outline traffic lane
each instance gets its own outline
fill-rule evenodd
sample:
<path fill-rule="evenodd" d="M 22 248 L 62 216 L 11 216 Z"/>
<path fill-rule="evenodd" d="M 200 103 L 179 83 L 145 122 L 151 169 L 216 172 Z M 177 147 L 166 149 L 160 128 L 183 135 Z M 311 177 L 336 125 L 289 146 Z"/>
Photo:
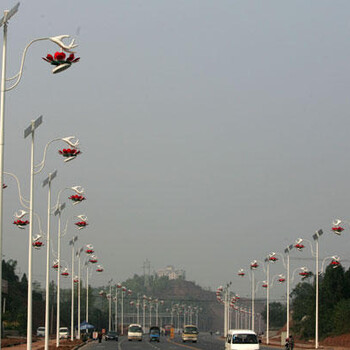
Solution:
<path fill-rule="evenodd" d="M 161 335 L 160 342 L 150 342 L 147 334 L 144 335 L 142 341 L 128 341 L 127 336 L 120 336 L 118 341 L 107 341 L 103 340 L 100 344 L 98 341 L 93 341 L 84 346 L 83 350 L 179 350 L 190 349 L 199 350 L 197 349 L 206 350 L 217 350 L 215 349 L 223 350 L 224 346 L 224 341 L 216 336 L 208 334 L 200 334 L 197 343 L 186 342 L 182 342 L 181 336 L 177 335 L 172 341 L 167 337 Z"/>
<path fill-rule="evenodd" d="M 174 340 L 170 341 L 175 343 L 179 346 L 183 348 L 195 349 L 212 350 L 220 349 L 224 349 L 224 341 L 222 338 L 215 336 L 217 335 L 212 335 L 209 333 L 200 333 L 198 339 L 197 343 L 187 342 L 183 343 L 181 337 L 182 336 L 175 336 Z"/>

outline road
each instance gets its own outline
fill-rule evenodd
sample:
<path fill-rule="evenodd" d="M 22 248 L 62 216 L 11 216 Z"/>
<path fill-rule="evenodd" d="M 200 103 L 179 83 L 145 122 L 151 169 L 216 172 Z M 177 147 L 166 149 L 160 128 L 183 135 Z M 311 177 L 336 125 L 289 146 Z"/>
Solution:
<path fill-rule="evenodd" d="M 147 333 L 144 337 L 142 342 L 136 341 L 129 342 L 126 336 L 119 337 L 119 342 L 113 341 L 103 341 L 99 344 L 98 341 L 94 341 L 84 346 L 82 350 L 180 350 L 191 349 L 198 350 L 196 349 L 207 350 L 224 350 L 224 341 L 218 337 L 214 335 L 211 336 L 209 333 L 203 333 L 199 335 L 198 343 L 183 343 L 180 336 L 176 335 L 174 340 L 170 340 L 166 337 L 162 336 L 160 342 L 149 342 Z M 260 349 L 265 350 L 273 349 L 276 350 L 276 348 L 269 348 L 264 346 Z"/>

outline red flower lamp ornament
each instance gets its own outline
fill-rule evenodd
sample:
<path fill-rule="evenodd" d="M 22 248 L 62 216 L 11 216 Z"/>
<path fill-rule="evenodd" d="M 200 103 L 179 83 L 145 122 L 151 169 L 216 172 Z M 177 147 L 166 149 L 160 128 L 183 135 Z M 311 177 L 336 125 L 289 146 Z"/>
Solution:
<path fill-rule="evenodd" d="M 128 289 L 130 290 L 127 290 L 127 294 L 130 295 L 132 294 L 132 290 Z"/>
<path fill-rule="evenodd" d="M 274 263 L 274 262 L 278 261 L 278 259 L 275 255 L 275 253 L 271 253 L 268 258 L 269 261 Z"/>
<path fill-rule="evenodd" d="M 245 276 L 245 273 L 243 269 L 240 269 L 238 272 L 238 276 L 243 277 Z"/>
<path fill-rule="evenodd" d="M 340 266 L 340 258 L 336 256 L 333 256 L 330 265 L 331 266 L 334 268 L 338 268 L 336 267 Z"/>
<path fill-rule="evenodd" d="M 122 284 L 121 283 L 117 283 L 116 287 L 119 289 L 122 288 Z"/>
<path fill-rule="evenodd" d="M 303 242 L 303 239 L 302 238 L 298 238 L 295 243 L 294 246 L 294 247 L 300 251 L 302 251 L 305 247 L 302 242 Z"/>
<path fill-rule="evenodd" d="M 34 237 L 33 238 L 32 246 L 36 249 L 38 249 L 39 250 L 44 244 L 41 239 L 42 237 L 43 236 L 39 235 L 39 234 Z"/>
<path fill-rule="evenodd" d="M 61 273 L 62 276 L 64 277 L 68 277 L 69 275 L 68 269 L 66 268 L 65 267 Z"/>
<path fill-rule="evenodd" d="M 279 275 L 278 282 L 280 283 L 284 283 L 286 280 L 284 276 L 283 275 Z"/>
<path fill-rule="evenodd" d="M 84 228 L 88 225 L 87 218 L 85 215 L 80 215 L 78 216 L 77 216 L 80 221 L 76 222 L 75 224 L 78 228 L 80 230 Z"/>
<path fill-rule="evenodd" d="M 101 297 L 105 296 L 105 293 L 102 289 L 99 293 L 99 294 Z"/>
<path fill-rule="evenodd" d="M 18 228 L 23 229 L 29 224 L 29 221 L 28 220 L 24 220 L 18 219 L 14 221 L 13 224 L 17 225 Z"/>
<path fill-rule="evenodd" d="M 259 265 L 258 264 L 256 260 L 255 260 L 251 262 L 250 267 L 252 270 L 255 269 L 257 269 Z"/>
<path fill-rule="evenodd" d="M 76 195 L 72 195 L 68 198 L 73 201 L 73 205 L 75 205 L 81 202 L 86 199 L 85 197 L 81 195 L 75 194 Z"/>
<path fill-rule="evenodd" d="M 127 291 L 127 288 L 124 286 L 122 286 L 122 291 L 125 292 Z"/>
<path fill-rule="evenodd" d="M 81 151 L 75 148 L 66 148 L 68 149 L 63 149 L 58 151 L 65 159 L 64 158 L 64 162 L 67 162 L 74 159 L 80 154 L 81 154 Z"/>
<path fill-rule="evenodd" d="M 132 301 L 130 301 L 130 305 L 133 306 L 134 304 L 134 302 Z"/>
<path fill-rule="evenodd" d="M 76 285 L 77 284 L 79 283 L 79 279 L 78 276 L 75 276 L 73 281 Z"/>
<path fill-rule="evenodd" d="M 55 74 L 63 71 L 67 69 L 74 63 L 78 62 L 80 59 L 80 57 L 75 57 L 73 53 L 71 53 L 66 59 L 66 54 L 63 52 L 56 52 L 53 57 L 51 54 L 47 54 L 47 56 L 42 58 L 44 60 L 52 65 L 56 66 L 55 67 L 52 71 L 53 74 Z"/>
<path fill-rule="evenodd" d="M 337 219 L 333 221 L 332 226 L 333 224 L 332 229 L 332 231 L 336 234 L 340 235 L 341 233 L 344 229 L 344 228 L 340 226 L 340 225 L 342 221 L 338 219 Z"/>
<path fill-rule="evenodd" d="M 86 252 L 88 254 L 93 254 L 94 252 L 93 246 L 91 244 L 87 244 L 86 247 L 85 253 Z"/>
<path fill-rule="evenodd" d="M 268 286 L 267 282 L 265 280 L 262 285 L 263 288 L 267 288 Z"/>
<path fill-rule="evenodd" d="M 300 268 L 301 272 L 300 270 L 299 275 L 303 277 L 307 277 L 311 274 L 307 267 L 302 267 Z"/>
<path fill-rule="evenodd" d="M 59 260 L 55 260 L 53 263 L 52 268 L 57 269 L 58 269 L 59 266 L 58 261 Z"/>
<path fill-rule="evenodd" d="M 104 268 L 100 265 L 98 265 L 96 271 L 97 272 L 103 272 L 104 270 Z"/>
<path fill-rule="evenodd" d="M 97 263 L 98 261 L 96 257 L 97 256 L 92 255 L 89 260 L 90 263 Z"/>

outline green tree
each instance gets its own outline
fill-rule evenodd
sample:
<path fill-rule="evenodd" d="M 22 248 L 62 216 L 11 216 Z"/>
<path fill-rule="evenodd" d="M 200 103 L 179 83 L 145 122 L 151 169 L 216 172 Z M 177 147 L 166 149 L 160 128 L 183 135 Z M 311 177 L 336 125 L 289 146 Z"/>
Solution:
<path fill-rule="evenodd" d="M 286 305 L 284 305 L 278 302 L 273 302 L 269 304 L 269 312 L 270 326 L 273 328 L 281 328 L 286 322 Z M 261 313 L 265 323 L 267 318 L 266 310 L 265 310 Z"/>

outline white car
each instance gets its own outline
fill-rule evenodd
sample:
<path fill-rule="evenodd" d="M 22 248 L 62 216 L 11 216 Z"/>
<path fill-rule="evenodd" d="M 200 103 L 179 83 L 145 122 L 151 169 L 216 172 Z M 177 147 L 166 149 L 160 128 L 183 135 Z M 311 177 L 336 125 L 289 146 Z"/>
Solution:
<path fill-rule="evenodd" d="M 38 327 L 37 330 L 36 335 L 39 337 L 44 337 L 45 335 L 45 327 Z"/>
<path fill-rule="evenodd" d="M 60 327 L 59 330 L 59 338 L 68 339 L 69 335 L 69 331 L 67 327 Z"/>

